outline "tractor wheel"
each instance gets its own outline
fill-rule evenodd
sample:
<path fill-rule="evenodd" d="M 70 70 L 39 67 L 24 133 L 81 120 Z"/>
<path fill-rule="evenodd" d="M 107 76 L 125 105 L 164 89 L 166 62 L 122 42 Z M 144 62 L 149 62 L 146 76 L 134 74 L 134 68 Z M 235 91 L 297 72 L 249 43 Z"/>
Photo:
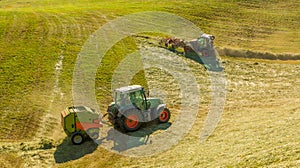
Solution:
<path fill-rule="evenodd" d="M 121 125 L 123 130 L 128 131 L 134 131 L 140 128 L 142 123 L 141 124 L 142 118 L 142 117 L 140 113 L 136 111 L 132 111 L 134 112 L 129 112 L 124 116 L 122 116 L 121 120 L 121 124 L 119 125 Z"/>
<path fill-rule="evenodd" d="M 159 117 L 158 118 L 160 123 L 165 123 L 169 121 L 171 114 L 169 110 L 170 109 L 164 108 L 164 110 L 159 113 Z"/>
<path fill-rule="evenodd" d="M 71 139 L 72 143 L 75 145 L 79 145 L 83 143 L 84 141 L 84 137 L 80 132 L 76 132 L 72 134 Z"/>

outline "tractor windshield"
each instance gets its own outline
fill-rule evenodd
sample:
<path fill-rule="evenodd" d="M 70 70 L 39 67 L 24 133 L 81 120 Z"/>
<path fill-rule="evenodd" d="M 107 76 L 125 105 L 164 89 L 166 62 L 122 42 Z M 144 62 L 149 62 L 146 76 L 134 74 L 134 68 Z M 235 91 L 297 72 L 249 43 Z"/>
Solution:
<path fill-rule="evenodd" d="M 206 48 L 207 46 L 207 42 L 208 40 L 204 38 L 200 37 L 198 40 L 198 43 L 201 48 Z"/>
<path fill-rule="evenodd" d="M 138 109 L 143 110 L 147 109 L 147 104 L 145 95 L 143 91 L 144 90 L 131 90 L 133 91 L 123 92 L 116 92 L 115 95 L 115 104 L 120 108 L 124 107 L 125 106 L 133 106 L 137 108 Z"/>
<path fill-rule="evenodd" d="M 130 100 L 133 105 L 139 109 L 143 109 L 142 110 L 146 109 L 146 107 L 143 107 L 147 104 L 143 102 L 145 101 L 145 96 L 146 95 L 144 95 L 142 90 L 138 90 L 140 91 L 137 91 L 130 93 Z"/>
<path fill-rule="evenodd" d="M 199 37 L 197 41 L 200 48 L 212 48 L 213 47 L 213 43 L 211 39 L 203 37 Z"/>
<path fill-rule="evenodd" d="M 118 107 L 129 105 L 131 104 L 129 97 L 129 94 L 128 93 L 124 93 L 116 92 L 116 105 L 120 106 Z"/>
<path fill-rule="evenodd" d="M 197 39 L 198 45 L 202 48 L 213 48 L 213 41 L 215 37 L 211 35 L 207 35 L 206 34 L 202 35 Z"/>

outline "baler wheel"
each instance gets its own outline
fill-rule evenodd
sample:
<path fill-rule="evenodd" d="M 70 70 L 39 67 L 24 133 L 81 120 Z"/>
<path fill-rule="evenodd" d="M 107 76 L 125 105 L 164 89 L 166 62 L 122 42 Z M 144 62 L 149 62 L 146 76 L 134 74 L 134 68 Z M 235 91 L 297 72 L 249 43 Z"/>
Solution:
<path fill-rule="evenodd" d="M 83 143 L 84 141 L 84 137 L 80 132 L 76 132 L 72 134 L 71 139 L 72 143 L 75 145 L 79 145 Z"/>

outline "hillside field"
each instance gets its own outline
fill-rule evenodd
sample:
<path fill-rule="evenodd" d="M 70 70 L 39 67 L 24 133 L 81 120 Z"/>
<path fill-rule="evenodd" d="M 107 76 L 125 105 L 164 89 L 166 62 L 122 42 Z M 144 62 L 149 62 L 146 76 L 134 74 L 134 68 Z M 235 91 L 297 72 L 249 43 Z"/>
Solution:
<path fill-rule="evenodd" d="M 43 0 L 0 0 L 0 145 L 0 167 L 200 167 L 300 167 L 300 33 L 300 2 L 296 0 L 281 1 L 277 0 L 222 0 L 218 1 L 208 0 L 204 1 L 188 0 L 171 1 L 161 0 L 118 0 L 114 1 L 104 0 Z M 180 141 L 169 149 L 153 156 L 137 157 L 127 157 L 121 153 L 109 151 L 91 141 L 78 146 L 73 146 L 60 125 L 60 111 L 73 104 L 72 93 L 72 79 L 77 57 L 86 41 L 102 26 L 122 16 L 144 11 L 157 11 L 168 12 L 191 21 L 204 32 L 215 36 L 215 46 L 240 54 L 232 55 L 228 52 L 220 52 L 221 62 L 225 69 L 226 84 L 226 100 L 221 120 L 211 136 L 206 141 L 200 142 L 199 136 L 209 109 L 212 95 L 210 75 L 203 66 L 179 54 L 174 56 L 183 60 L 193 74 L 199 87 L 199 109 L 192 127 Z M 126 59 L 128 54 L 133 53 L 141 47 L 148 47 L 158 42 L 164 35 L 147 33 L 145 38 L 134 36 L 126 37 L 119 41 L 105 54 L 95 76 L 95 92 L 100 111 L 104 115 L 108 104 L 112 101 L 111 84 L 114 72 Z M 180 87 L 175 78 L 160 69 L 153 69 L 138 72 L 131 80 L 131 84 L 139 84 L 147 88 L 151 85 L 159 89 L 153 95 L 162 97 L 172 112 L 171 125 L 177 119 L 180 103 Z M 257 56 L 247 55 L 252 58 L 248 58 L 242 53 L 270 53 L 281 56 L 282 60 L 261 59 Z M 154 127 L 153 135 L 167 131 Z M 141 149 L 148 146 L 145 144 L 128 150 Z"/>

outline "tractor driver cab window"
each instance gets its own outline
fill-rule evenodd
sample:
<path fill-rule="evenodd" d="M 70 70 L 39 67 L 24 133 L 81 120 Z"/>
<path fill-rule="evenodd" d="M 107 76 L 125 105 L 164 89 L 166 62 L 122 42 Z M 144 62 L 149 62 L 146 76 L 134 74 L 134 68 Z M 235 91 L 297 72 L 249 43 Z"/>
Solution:
<path fill-rule="evenodd" d="M 208 42 L 206 41 L 208 40 L 202 37 L 201 37 L 199 38 L 198 39 L 198 44 L 199 44 L 201 48 L 203 48 L 207 47 Z"/>
<path fill-rule="evenodd" d="M 140 109 L 142 109 L 143 99 L 141 91 L 137 91 L 130 93 L 130 100 L 133 105 Z"/>
<path fill-rule="evenodd" d="M 116 91 L 115 98 L 116 103 L 115 101 L 116 105 L 120 106 L 121 104 L 121 94 L 117 92 Z"/>
<path fill-rule="evenodd" d="M 123 93 L 125 94 L 120 93 L 116 93 L 116 104 L 119 106 L 123 106 L 131 104 L 130 103 L 129 97 L 128 93 Z"/>

